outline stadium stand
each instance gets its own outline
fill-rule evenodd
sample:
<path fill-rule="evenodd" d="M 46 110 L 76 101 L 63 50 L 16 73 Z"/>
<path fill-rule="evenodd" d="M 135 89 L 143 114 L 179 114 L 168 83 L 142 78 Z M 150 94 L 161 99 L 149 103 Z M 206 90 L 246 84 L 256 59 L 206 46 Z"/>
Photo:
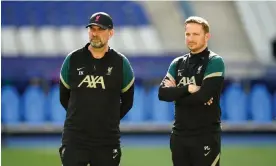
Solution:
<path fill-rule="evenodd" d="M 21 120 L 20 115 L 20 97 L 15 87 L 8 85 L 4 87 L 2 87 L 1 94 L 2 97 L 1 102 L 1 115 L 2 123 L 7 124 L 16 124 L 20 123 Z"/>
<path fill-rule="evenodd" d="M 251 91 L 249 102 L 249 106 L 251 114 L 252 114 L 252 120 L 258 123 L 262 123 L 271 122 L 273 118 L 272 117 L 272 100 L 271 96 L 267 90 L 266 86 L 265 86 L 261 84 L 257 84 L 255 85 L 254 85 Z"/>
<path fill-rule="evenodd" d="M 276 120 L 276 91 L 273 96 L 273 118 L 274 116 Z"/>
<path fill-rule="evenodd" d="M 55 84 L 51 89 L 49 94 L 47 98 L 49 115 L 49 121 L 57 125 L 63 126 L 64 121 L 65 119 L 66 113 L 65 109 L 61 106 L 59 96 L 59 85 Z"/>
<path fill-rule="evenodd" d="M 31 85 L 26 88 L 26 89 L 23 96 L 22 95 L 23 105 L 24 114 L 23 114 L 25 122 L 30 124 L 32 125 L 41 124 L 45 122 L 46 122 L 46 99 L 44 94 L 41 88 L 37 85 Z"/>
<path fill-rule="evenodd" d="M 2 40 L 7 41 L 2 46 L 3 52 L 8 54 L 5 56 L 13 55 L 19 52 L 23 55 L 28 56 L 42 56 L 41 51 L 48 55 L 53 55 L 56 53 L 66 55 L 73 49 L 75 49 L 83 45 L 83 43 L 87 41 L 86 30 L 84 27 L 92 13 L 99 11 L 103 11 L 109 13 L 113 18 L 116 31 L 116 37 L 111 42 L 111 46 L 118 49 L 124 53 L 160 53 L 162 46 L 155 30 L 151 25 L 147 16 L 142 7 L 138 4 L 134 2 L 85 2 L 81 3 L 77 2 L 30 2 L 9 2 L 5 1 L 1 4 L 3 5 L 3 10 L 2 31 L 4 35 Z M 79 34 L 81 34 L 83 40 L 80 40 Z M 19 35 L 19 41 L 14 39 Z M 82 12 L 78 11 L 82 8 Z M 116 10 L 120 8 L 123 10 Z M 26 17 L 19 17 L 23 15 Z"/>
<path fill-rule="evenodd" d="M 127 114 L 126 119 L 128 122 L 133 123 L 143 123 L 141 122 L 145 121 L 145 109 L 143 109 L 144 103 L 144 99 L 145 93 L 144 89 L 140 86 L 136 86 L 135 88 L 135 92 L 134 97 L 135 98 L 134 102 L 133 107 L 129 113 Z"/>
<path fill-rule="evenodd" d="M 270 43 L 272 42 L 273 38 L 276 34 L 276 23 L 275 19 L 276 15 L 275 9 L 276 11 L 276 4 L 274 3 L 264 1 L 256 2 L 252 2 L 239 1 L 235 2 L 236 6 L 237 6 L 237 10 L 242 21 L 248 37 L 254 51 L 259 61 L 266 64 L 271 64 L 272 61 L 273 63 L 273 58 L 271 55 L 271 45 Z"/>
<path fill-rule="evenodd" d="M 136 78 L 135 99 L 133 108 L 122 121 L 121 130 L 127 132 L 166 132 L 170 131 L 174 116 L 173 103 L 160 102 L 157 97 L 158 85 L 166 73 L 168 66 L 173 59 L 187 51 L 184 45 L 183 22 L 188 16 L 197 15 L 205 17 L 210 23 L 213 36 L 210 46 L 225 59 L 226 69 L 226 82 L 221 99 L 223 131 L 276 131 L 276 92 L 275 63 L 269 50 L 272 35 L 276 36 L 275 3 L 265 2 L 184 2 L 155 2 L 145 1 L 141 2 L 127 1 L 113 2 L 87 1 L 83 2 L 73 1 L 62 1 L 58 2 L 50 1 L 30 2 L 16 1 L 2 1 L 2 46 L 2 81 L 11 80 L 9 84 L 2 84 L 2 130 L 7 133 L 26 132 L 46 133 L 51 132 L 60 132 L 66 113 L 59 103 L 59 98 L 57 81 L 61 64 L 65 56 L 73 50 L 83 46 L 88 41 L 87 32 L 85 26 L 92 13 L 102 11 L 109 13 L 113 18 L 115 25 L 115 36 L 110 40 L 110 45 L 127 56 L 132 64 Z M 46 90 L 40 85 L 27 84 L 34 76 L 46 81 L 47 86 Z M 262 83 L 256 85 L 251 81 L 260 79 Z M 265 30 L 260 30 L 261 25 Z"/>
<path fill-rule="evenodd" d="M 248 120 L 247 105 L 247 97 L 242 88 L 240 84 L 236 83 L 231 85 L 225 90 L 224 96 L 225 112 L 227 116 L 227 121 L 234 123 L 238 123 L 245 122 Z"/>
<path fill-rule="evenodd" d="M 158 96 L 158 91 L 159 87 L 158 86 L 154 86 L 151 90 L 150 93 L 152 100 L 152 111 L 150 112 L 154 113 L 152 115 L 152 121 L 156 122 L 157 123 L 169 123 L 173 120 L 171 116 L 170 115 L 169 103 L 161 101 L 159 101 Z"/>

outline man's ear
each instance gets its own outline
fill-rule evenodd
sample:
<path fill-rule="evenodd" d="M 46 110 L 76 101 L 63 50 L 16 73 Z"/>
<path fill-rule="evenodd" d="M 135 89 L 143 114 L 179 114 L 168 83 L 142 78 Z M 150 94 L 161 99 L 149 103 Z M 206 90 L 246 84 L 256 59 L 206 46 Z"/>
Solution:
<path fill-rule="evenodd" d="M 211 35 L 210 33 L 206 33 L 205 36 L 205 40 L 206 42 L 210 39 Z"/>
<path fill-rule="evenodd" d="M 114 29 L 111 29 L 109 32 L 109 38 L 112 38 L 114 34 Z"/>

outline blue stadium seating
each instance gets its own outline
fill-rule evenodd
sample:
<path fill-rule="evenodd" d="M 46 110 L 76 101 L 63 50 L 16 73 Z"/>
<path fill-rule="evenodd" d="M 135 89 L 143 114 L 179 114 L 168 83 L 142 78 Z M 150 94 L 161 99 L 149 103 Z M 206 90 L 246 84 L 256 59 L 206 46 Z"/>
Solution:
<path fill-rule="evenodd" d="M 23 17 L 26 16 L 27 9 L 26 6 L 29 3 L 17 2 L 12 1 L 14 2 L 3 1 L 5 2 L 1 2 L 2 9 L 3 14 L 1 18 L 2 18 L 2 22 L 1 25 L 6 25 L 21 26 L 29 24 L 29 22 L 28 17 Z"/>
<path fill-rule="evenodd" d="M 273 119 L 276 120 L 276 92 L 275 90 L 273 97 L 273 111 L 274 109 L 273 114 Z"/>
<path fill-rule="evenodd" d="M 2 7 L 2 11 L 1 15 L 2 13 L 1 20 L 1 25 L 12 25 L 13 23 L 13 18 L 12 20 L 13 14 L 11 8 L 12 10 L 12 3 L 1 2 Z"/>
<path fill-rule="evenodd" d="M 130 1 L 126 2 L 123 8 L 124 13 L 123 14 L 127 16 L 126 19 L 127 19 L 126 21 L 127 25 L 135 25 L 133 26 L 142 25 L 146 25 L 150 22 L 143 9 L 138 3 L 134 3 Z"/>
<path fill-rule="evenodd" d="M 1 115 L 3 123 L 8 124 L 18 124 L 20 121 L 20 100 L 19 95 L 15 87 L 9 85 L 2 87 L 1 97 L 2 95 L 1 104 L 1 110 L 2 108 Z"/>
<path fill-rule="evenodd" d="M 40 87 L 32 85 L 30 85 L 25 91 L 23 97 L 24 116 L 24 119 L 26 123 L 31 124 L 41 124 L 45 122 L 46 120 L 46 111 L 45 109 L 46 99 L 45 95 Z"/>
<path fill-rule="evenodd" d="M 49 93 L 48 97 L 50 116 L 50 121 L 55 124 L 58 125 L 63 125 L 66 115 L 66 111 L 62 106 L 60 103 L 59 96 L 59 85 L 54 85 L 51 89 L 50 93 Z"/>
<path fill-rule="evenodd" d="M 227 120 L 227 117 L 225 105 L 225 98 L 223 94 L 222 93 L 220 101 L 221 113 L 221 120 Z"/>
<path fill-rule="evenodd" d="M 151 32 L 156 32 L 151 23 L 142 5 L 137 2 L 129 1 L 48 1 L 2 1 L 2 24 L 5 36 L 6 50 L 2 53 L 4 62 L 2 64 L 5 69 L 2 73 L 2 80 L 14 78 L 18 81 L 27 81 L 33 76 L 41 73 L 45 79 L 50 80 L 59 73 L 60 66 L 68 50 L 59 50 L 58 46 L 46 48 L 46 54 L 42 48 L 25 45 L 26 41 L 34 41 L 34 43 L 52 43 L 59 40 L 60 45 L 67 46 L 71 50 L 71 44 L 68 44 L 67 36 L 72 34 L 72 38 L 78 38 L 87 33 L 84 27 L 93 13 L 102 11 L 110 14 L 114 20 L 116 35 L 118 35 L 120 40 L 114 42 L 119 51 L 129 51 L 130 53 L 126 53 L 133 67 L 136 78 L 144 79 L 157 79 L 163 75 L 169 64 L 175 57 L 167 56 L 167 52 L 157 54 L 145 52 L 139 54 L 135 47 L 146 49 L 138 43 L 143 43 L 141 39 L 153 39 L 154 35 L 150 36 Z M 45 96 L 39 87 L 30 87 L 26 89 L 22 98 L 18 94 L 15 88 L 10 86 L 3 87 L 2 92 L 2 119 L 4 123 L 17 123 L 23 119 L 29 123 L 43 123 L 48 120 L 56 124 L 63 124 L 65 117 L 65 111 L 59 103 L 59 98 L 58 87 L 56 84 L 50 91 L 49 96 Z M 239 84 L 232 84 L 221 97 L 220 105 L 222 110 L 221 118 L 226 121 L 235 123 L 246 122 L 251 119 L 256 122 L 269 122 L 276 117 L 276 91 L 273 98 L 273 104 L 270 96 L 265 87 L 260 85 L 254 86 L 249 96 L 246 95 Z M 174 116 L 174 103 L 168 103 L 159 101 L 157 97 L 158 90 L 157 86 L 150 90 L 146 89 L 138 85 L 135 89 L 134 103 L 133 107 L 123 121 L 138 123 L 149 120 L 160 123 L 171 122 Z M 195 14 L 189 2 L 179 2 L 179 7 L 185 12 L 184 16 L 190 16 Z M 75 40 L 72 45 L 79 46 L 84 43 L 80 40 Z M 19 56 L 14 61 L 9 56 Z M 150 45 L 146 41 L 144 46 Z M 127 41 L 138 41 L 136 43 Z M 27 57 L 32 55 L 32 59 Z M 56 34 L 57 38 L 53 38 Z M 163 48 L 161 44 L 159 48 Z M 28 67 L 32 64 L 32 68 Z M 17 71 L 21 71 L 19 75 Z M 148 58 L 149 55 L 153 57 Z"/>
<path fill-rule="evenodd" d="M 88 20 L 93 13 L 98 12 L 105 12 L 109 13 L 112 17 L 114 21 L 115 26 L 136 25 L 146 25 L 150 23 L 142 7 L 138 3 L 129 1 L 130 2 L 120 1 L 115 2 L 111 1 L 87 1 L 83 2 L 73 1 L 55 1 L 19 2 L 15 2 L 3 1 L 2 4 L 3 13 L 2 18 L 2 25 L 24 26 L 28 25 L 37 26 L 46 26 L 44 25 L 61 26 L 71 25 L 76 26 L 83 26 L 87 24 Z"/>
<path fill-rule="evenodd" d="M 170 102 L 172 103 L 169 103 L 169 116 L 172 122 L 174 120 L 175 112 L 175 106 L 174 102 Z"/>
<path fill-rule="evenodd" d="M 255 84 L 257 85 L 254 85 L 251 91 L 249 98 L 249 108 L 251 112 L 252 116 L 252 120 L 256 122 L 262 123 L 263 122 L 271 122 L 272 120 L 272 106 L 271 97 L 265 85 L 259 84 Z"/>
<path fill-rule="evenodd" d="M 37 86 L 29 86 L 23 94 L 21 99 L 15 87 L 11 86 L 4 86 L 2 89 L 2 99 L 1 103 L 2 109 L 2 120 L 4 124 L 17 124 L 21 122 L 25 122 L 33 125 L 42 124 L 48 121 L 56 125 L 63 125 L 66 116 L 66 112 L 59 102 L 59 85 L 54 85 L 51 89 L 47 98 L 40 88 Z M 276 111 L 276 92 L 274 95 L 272 100 L 271 96 L 264 85 L 255 85 L 248 97 L 243 91 L 240 84 L 233 84 L 226 88 L 224 93 L 221 97 L 221 101 L 220 103 L 222 111 L 221 119 L 231 123 L 241 123 L 249 121 L 248 114 L 251 114 L 253 122 L 262 123 L 271 122 L 276 113 L 271 110 Z M 133 107 L 123 120 L 123 121 L 131 123 L 142 123 L 148 120 L 155 123 L 172 123 L 174 116 L 174 104 L 166 102 L 159 101 L 158 97 L 158 86 L 153 87 L 148 92 L 143 86 L 136 85 L 135 90 L 134 103 Z M 20 102 L 22 98 L 23 104 L 23 108 L 20 108 Z M 48 114 L 50 118 L 46 118 Z"/>
<path fill-rule="evenodd" d="M 96 12 L 106 12 L 110 14 L 113 19 L 115 32 L 114 38 L 110 42 L 110 46 L 129 56 L 137 55 L 150 56 L 156 54 L 161 54 L 163 49 L 161 42 L 160 44 L 159 36 L 155 27 L 151 25 L 150 21 L 142 5 L 137 2 L 117 1 L 67 1 L 12 1 L 2 1 L 3 10 L 2 21 L 3 40 L 7 41 L 2 46 L 3 54 L 6 58 L 10 56 L 15 57 L 22 56 L 27 57 L 31 56 L 36 57 L 46 57 L 50 59 L 54 57 L 62 56 L 63 57 L 76 48 L 84 45 L 87 41 L 87 31 L 85 28 L 92 14 Z M 44 48 L 39 46 L 44 44 Z M 154 42 L 154 46 L 148 46 L 153 44 Z M 42 43 L 39 45 L 36 43 Z"/>
<path fill-rule="evenodd" d="M 129 112 L 126 116 L 126 117 L 125 121 L 129 122 L 133 123 L 132 122 L 136 123 L 143 122 L 145 119 L 145 115 L 144 111 L 146 111 L 143 109 L 144 103 L 144 90 L 141 86 L 135 85 L 134 102 L 132 109 Z"/>
<path fill-rule="evenodd" d="M 153 103 L 153 110 L 152 108 L 153 114 L 152 120 L 155 122 L 160 123 L 167 123 L 172 121 L 170 114 L 169 104 L 168 102 L 160 101 L 159 102 L 158 95 L 158 90 L 159 86 L 156 86 L 152 88 L 151 92 L 151 96 L 153 100 L 152 105 Z"/>
<path fill-rule="evenodd" d="M 151 89 L 147 87 L 143 87 L 142 85 L 143 93 L 143 107 L 142 105 L 144 117 L 144 121 L 152 121 L 153 115 L 153 102 L 154 98 L 153 98 Z"/>
<path fill-rule="evenodd" d="M 248 121 L 246 105 L 247 98 L 246 95 L 243 91 L 240 84 L 231 84 L 225 91 L 224 96 L 225 104 L 225 112 L 227 116 L 227 120 L 230 122 L 236 123 L 245 122 L 247 119 Z"/>

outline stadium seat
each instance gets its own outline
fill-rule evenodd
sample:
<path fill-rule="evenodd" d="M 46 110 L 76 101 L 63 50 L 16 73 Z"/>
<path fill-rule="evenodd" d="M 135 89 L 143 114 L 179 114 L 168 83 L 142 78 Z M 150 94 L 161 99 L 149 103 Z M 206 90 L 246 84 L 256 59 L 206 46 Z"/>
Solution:
<path fill-rule="evenodd" d="M 2 11 L 1 22 L 2 27 L 9 26 L 13 25 L 14 27 L 13 22 L 14 24 L 13 19 L 13 9 L 12 11 L 13 6 L 12 3 L 6 1 L 2 1 L 1 3 L 2 7 Z"/>
<path fill-rule="evenodd" d="M 139 45 L 140 40 L 137 40 L 137 35 L 138 35 L 134 28 L 132 28 L 125 26 L 127 27 L 121 27 L 120 30 L 120 35 L 122 42 L 126 45 L 124 46 L 129 45 L 125 48 L 125 52 L 128 52 L 135 51 L 135 52 L 144 47 L 138 47 Z M 132 35 L 133 34 L 135 35 Z"/>
<path fill-rule="evenodd" d="M 73 6 L 68 9 L 73 9 L 72 14 L 73 12 L 73 19 L 71 23 L 72 24 L 76 26 L 80 26 L 84 28 L 84 25 L 86 25 L 89 19 L 93 13 L 97 12 L 102 11 L 102 5 L 103 3 L 96 1 L 82 1 L 81 3 L 76 1 L 74 1 L 71 5 Z M 82 9 L 82 12 L 79 12 L 79 9 Z"/>
<path fill-rule="evenodd" d="M 84 26 L 87 22 L 91 15 L 96 12 L 105 12 L 109 13 L 112 17 L 114 21 L 115 27 L 119 26 L 132 25 L 136 26 L 149 24 L 149 20 L 142 6 L 138 3 L 129 1 L 130 2 L 119 1 L 115 2 L 111 1 L 105 1 L 101 2 L 95 1 L 80 2 L 76 1 L 69 2 L 65 1 L 59 1 L 54 2 L 2 2 L 3 10 L 3 25 L 28 26 L 39 26 L 51 25 L 59 27 L 60 26 L 74 25 L 75 26 Z M 83 12 L 78 12 L 80 8 Z M 27 17 L 19 17 L 23 15 Z"/>
<path fill-rule="evenodd" d="M 50 7 L 51 3 L 47 2 L 33 2 L 29 4 L 28 17 L 30 17 L 30 23 L 29 27 L 30 26 L 40 27 L 51 24 L 50 23 L 50 19 L 49 18 L 51 9 Z"/>
<path fill-rule="evenodd" d="M 45 100 L 46 100 L 45 95 L 40 87 L 34 85 L 30 85 L 25 91 L 23 95 L 23 100 L 24 114 L 24 118 L 26 122 L 26 123 L 33 124 L 41 124 L 45 122 L 46 118 L 45 103 L 46 105 Z"/>
<path fill-rule="evenodd" d="M 56 31 L 58 36 L 59 36 L 60 42 L 59 42 L 62 47 L 61 48 L 61 53 L 64 52 L 69 53 L 73 50 L 71 49 L 77 49 L 77 42 L 79 38 L 79 34 L 76 32 L 78 32 L 75 27 L 69 26 L 64 27 L 58 28 L 60 29 Z M 88 35 L 87 32 L 86 30 L 86 35 Z M 84 26 L 83 29 L 85 29 Z M 83 43 L 84 45 L 84 42 Z"/>
<path fill-rule="evenodd" d="M 227 120 L 227 116 L 225 108 L 225 98 L 223 94 L 222 93 L 220 100 L 221 114 L 221 120 Z"/>
<path fill-rule="evenodd" d="M 71 12 L 67 12 L 68 2 L 64 2 L 58 1 L 56 2 L 51 4 L 52 6 L 51 5 L 52 10 L 49 10 L 49 14 L 50 18 L 49 18 L 51 22 L 50 24 L 57 27 L 64 26 L 66 26 L 70 24 L 70 16 L 72 19 L 72 15 Z M 70 8 L 72 9 L 75 7 Z"/>
<path fill-rule="evenodd" d="M 254 85 L 251 91 L 249 98 L 249 104 L 250 112 L 252 116 L 252 120 L 255 122 L 261 123 L 264 122 L 271 122 L 272 120 L 272 107 L 271 96 L 268 91 L 265 85 L 259 84 L 255 84 L 257 85 Z"/>
<path fill-rule="evenodd" d="M 159 86 L 156 86 L 152 88 L 151 92 L 151 96 L 153 100 L 152 104 L 153 104 L 152 110 L 153 114 L 152 120 L 156 123 L 168 123 L 172 121 L 169 108 L 169 104 L 168 102 L 160 101 L 158 98 L 158 92 Z"/>
<path fill-rule="evenodd" d="M 143 9 L 143 8 L 139 3 L 135 2 L 127 1 L 129 2 L 125 2 L 123 9 L 124 15 L 128 16 L 127 17 L 126 19 L 127 25 L 139 26 L 143 25 L 147 25 L 149 24 L 149 20 L 146 14 Z"/>
<path fill-rule="evenodd" d="M 38 45 L 37 50 L 43 54 L 45 55 L 56 56 L 55 54 L 58 53 L 60 53 L 59 49 L 61 49 L 60 44 L 61 43 L 57 40 L 60 38 L 56 37 L 59 35 L 54 26 L 44 26 L 36 30 L 37 38 L 37 42 L 41 44 L 42 45 Z"/>
<path fill-rule="evenodd" d="M 117 27 L 125 26 L 127 25 L 125 17 L 127 17 L 128 16 L 124 14 L 122 10 L 122 9 L 124 6 L 125 2 L 121 1 L 122 2 L 108 1 L 110 2 L 106 1 L 108 2 L 104 2 L 102 6 L 102 9 L 100 9 L 104 12 L 106 12 L 112 17 L 114 24 L 114 26 Z M 121 10 L 118 10 L 119 9 Z"/>
<path fill-rule="evenodd" d="M 1 110 L 2 108 L 1 114 L 2 120 L 4 124 L 16 124 L 20 122 L 20 98 L 18 93 L 15 87 L 8 85 L 3 87 L 2 86 L 2 91 L 1 96 L 2 94 L 1 105 Z"/>
<path fill-rule="evenodd" d="M 132 108 L 126 116 L 126 121 L 130 123 L 139 123 L 144 121 L 145 119 L 144 108 L 143 110 L 144 103 L 144 99 L 143 101 L 144 95 L 144 89 L 140 86 L 136 85 L 135 87 L 134 100 L 133 106 Z"/>
<path fill-rule="evenodd" d="M 2 8 L 5 10 L 6 6 L 9 14 L 10 15 L 3 15 L 2 18 L 4 17 L 4 20 L 11 20 L 7 22 L 4 22 L 4 24 L 7 23 L 7 25 L 11 24 L 11 25 L 19 27 L 24 26 L 26 26 L 30 24 L 30 21 L 28 13 L 28 7 L 29 3 L 27 2 L 5 2 L 1 3 Z M 23 16 L 25 17 L 22 17 Z"/>
<path fill-rule="evenodd" d="M 275 90 L 273 97 L 273 119 L 276 120 L 276 92 Z"/>
<path fill-rule="evenodd" d="M 170 102 L 169 105 L 169 117 L 171 120 L 172 122 L 174 120 L 175 116 L 175 106 L 174 102 Z"/>
<path fill-rule="evenodd" d="M 7 53 L 9 55 L 13 55 L 13 56 L 18 54 L 17 38 L 16 33 L 16 28 L 13 26 L 6 26 L 1 28 L 2 34 L 1 40 L 4 41 L 1 44 L 1 48 L 2 50 L 0 51 Z"/>
<path fill-rule="evenodd" d="M 138 31 L 141 38 L 141 44 L 145 50 L 144 52 L 156 54 L 161 53 L 163 51 L 162 48 L 158 34 L 158 33 L 153 26 L 141 26 Z"/>
<path fill-rule="evenodd" d="M 142 5 L 136 2 L 131 2 L 119 1 L 115 2 L 111 1 L 105 1 L 101 2 L 97 1 L 88 1 L 84 2 L 72 1 L 66 2 L 68 1 L 43 1 L 35 2 L 32 1 L 28 2 L 3 2 L 3 26 L 11 30 L 7 30 L 3 38 L 7 41 L 2 44 L 5 55 L 6 54 L 15 56 L 19 53 L 25 56 L 51 56 L 66 55 L 73 50 L 83 46 L 88 40 L 87 30 L 84 28 L 93 13 L 98 12 L 106 12 L 111 15 L 114 23 L 115 31 L 114 39 L 110 42 L 112 47 L 127 55 L 136 54 L 142 54 L 146 53 L 151 54 L 158 54 L 162 50 L 162 46 L 158 38 L 155 28 L 151 26 L 150 21 L 144 10 Z M 19 39 L 15 41 L 15 36 Z M 83 43 L 82 38 L 85 39 Z M 58 44 L 60 47 L 56 48 Z M 15 31 L 13 27 L 16 27 Z"/>
<path fill-rule="evenodd" d="M 37 48 L 39 44 L 37 41 L 37 37 L 35 31 L 36 33 L 35 27 L 22 27 L 18 29 L 17 36 L 18 40 L 20 43 L 18 47 L 19 50 L 21 54 L 23 54 L 31 56 L 37 55 L 39 53 Z"/>
<path fill-rule="evenodd" d="M 54 85 L 51 89 L 51 90 L 48 96 L 48 101 L 47 99 L 49 105 L 50 117 L 50 122 L 58 125 L 62 125 L 64 122 L 66 115 L 66 111 L 62 106 L 60 103 L 59 92 L 59 85 Z"/>
<path fill-rule="evenodd" d="M 238 123 L 245 122 L 248 120 L 247 113 L 247 109 L 246 105 L 247 97 L 245 93 L 244 93 L 240 84 L 235 83 L 231 85 L 225 90 L 224 96 L 225 112 L 227 116 L 227 121 L 233 123 Z"/>
<path fill-rule="evenodd" d="M 143 88 L 143 109 L 144 117 L 144 121 L 147 121 L 152 122 L 153 114 L 153 99 L 152 95 L 151 90 L 149 87 L 145 86 L 141 87 Z"/>

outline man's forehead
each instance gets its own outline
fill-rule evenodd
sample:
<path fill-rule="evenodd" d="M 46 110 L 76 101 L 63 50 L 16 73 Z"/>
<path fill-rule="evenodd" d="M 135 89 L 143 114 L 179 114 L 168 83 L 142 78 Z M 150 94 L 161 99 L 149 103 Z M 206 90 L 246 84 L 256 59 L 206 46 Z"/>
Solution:
<path fill-rule="evenodd" d="M 188 31 L 198 31 L 199 32 L 203 31 L 203 26 L 200 24 L 192 23 L 190 23 L 186 25 L 185 30 Z"/>

